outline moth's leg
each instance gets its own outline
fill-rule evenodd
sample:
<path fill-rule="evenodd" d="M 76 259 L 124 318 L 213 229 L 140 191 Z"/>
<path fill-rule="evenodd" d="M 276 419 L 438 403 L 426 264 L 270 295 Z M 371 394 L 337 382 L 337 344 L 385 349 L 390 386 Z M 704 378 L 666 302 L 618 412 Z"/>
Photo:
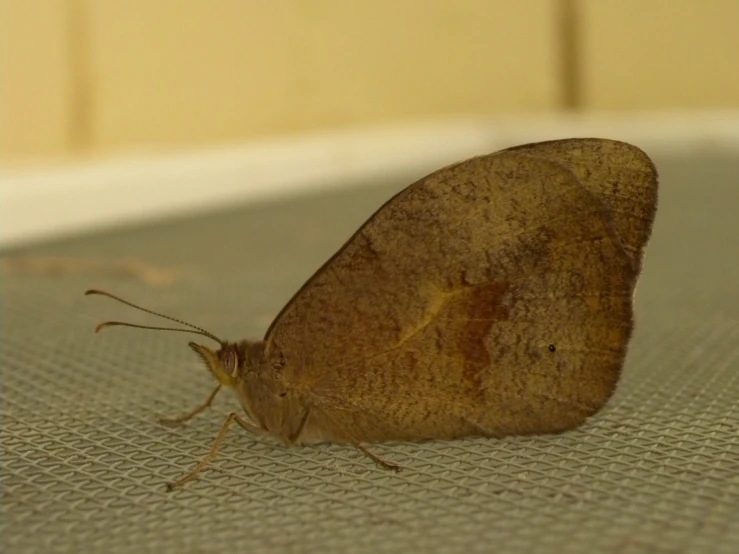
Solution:
<path fill-rule="evenodd" d="M 243 428 L 248 431 L 258 434 L 266 434 L 267 431 L 246 421 L 235 413 L 230 413 L 223 424 L 207 455 L 202 459 L 192 471 L 176 481 L 167 485 L 167 489 L 170 491 L 185 484 L 195 478 L 216 456 L 220 446 L 225 437 L 228 430 L 231 425 L 236 422 Z"/>
<path fill-rule="evenodd" d="M 305 408 L 303 415 L 297 428 L 290 433 L 286 438 L 285 442 L 289 445 L 294 445 L 299 439 L 307 422 L 308 418 L 310 414 L 310 408 Z"/>
<path fill-rule="evenodd" d="M 402 469 L 401 466 L 387 462 L 378 457 L 372 453 L 366 448 L 360 444 L 359 440 L 348 430 L 342 425 L 337 424 L 337 420 L 327 412 L 319 410 L 317 413 L 324 424 L 328 423 L 328 427 L 334 437 L 338 437 L 343 444 L 350 444 L 381 467 L 388 470 L 398 472 Z"/>
<path fill-rule="evenodd" d="M 267 436 L 272 434 L 268 430 L 253 424 L 245 420 L 237 414 L 233 413 L 230 415 L 234 417 L 234 421 L 242 427 L 246 431 L 254 434 Z"/>
<path fill-rule="evenodd" d="M 398 472 L 402 469 L 401 466 L 387 462 L 373 454 L 367 449 L 358 443 L 354 441 L 353 446 L 372 460 L 378 465 L 383 468 L 389 470 L 393 471 Z"/>
<path fill-rule="evenodd" d="M 181 416 L 168 418 L 160 418 L 158 422 L 166 426 L 173 427 L 177 426 L 191 419 L 206 409 L 211 407 L 212 402 L 219 391 L 222 385 L 218 384 L 209 396 L 206 401 L 189 412 Z"/>

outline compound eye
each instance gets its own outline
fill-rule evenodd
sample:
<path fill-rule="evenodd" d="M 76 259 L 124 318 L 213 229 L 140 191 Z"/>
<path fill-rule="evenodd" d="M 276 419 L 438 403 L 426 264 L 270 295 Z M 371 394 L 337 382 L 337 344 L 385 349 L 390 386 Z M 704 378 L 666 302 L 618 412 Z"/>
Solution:
<path fill-rule="evenodd" d="M 224 368 L 229 375 L 235 376 L 236 371 L 238 366 L 238 357 L 236 353 L 232 350 L 227 350 L 223 355 L 222 360 L 221 360 Z"/>

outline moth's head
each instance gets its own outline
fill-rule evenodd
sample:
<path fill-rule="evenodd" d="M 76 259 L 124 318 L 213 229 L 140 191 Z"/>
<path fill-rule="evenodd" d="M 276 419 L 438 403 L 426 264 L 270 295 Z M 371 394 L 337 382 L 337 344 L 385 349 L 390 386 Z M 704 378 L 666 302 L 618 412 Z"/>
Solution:
<path fill-rule="evenodd" d="M 189 342 L 189 346 L 196 352 L 205 363 L 211 373 L 222 386 L 229 388 L 235 388 L 239 381 L 241 373 L 240 369 L 244 363 L 244 353 L 243 346 L 237 343 L 223 341 L 219 349 L 214 351 L 207 347 L 193 342 Z"/>

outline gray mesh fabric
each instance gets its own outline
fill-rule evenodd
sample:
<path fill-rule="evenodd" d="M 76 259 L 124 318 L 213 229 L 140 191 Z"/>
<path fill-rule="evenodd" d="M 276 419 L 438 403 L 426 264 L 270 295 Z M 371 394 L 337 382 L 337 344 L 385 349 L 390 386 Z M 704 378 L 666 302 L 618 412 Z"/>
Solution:
<path fill-rule="evenodd" d="M 373 452 L 406 468 L 398 475 L 379 469 L 351 447 L 323 446 L 291 449 L 233 428 L 214 464 L 196 482 L 169 494 L 164 485 L 187 471 L 205 454 L 235 400 L 223 393 L 209 410 L 178 430 L 157 424 L 158 416 L 182 413 L 205 399 L 212 387 L 212 379 L 186 345 L 189 336 L 115 328 L 93 335 L 94 324 L 106 318 L 161 323 L 103 298 L 82 296 L 87 287 L 105 288 L 151 308 L 184 318 L 228 338 L 259 337 L 287 299 L 366 217 L 400 187 L 374 186 L 43 245 L 6 255 L 2 278 L 2 349 L 0 353 L 2 428 L 2 550 L 9 553 L 32 552 L 178 552 L 527 552 L 739 552 L 739 160 L 707 155 L 688 160 L 656 159 L 662 176 L 660 207 L 637 293 L 637 328 L 617 395 L 601 414 L 579 430 L 556 437 L 376 445 Z M 152 274 L 126 260 L 130 255 L 162 269 Z M 47 262 L 21 266 L 10 255 Z"/>

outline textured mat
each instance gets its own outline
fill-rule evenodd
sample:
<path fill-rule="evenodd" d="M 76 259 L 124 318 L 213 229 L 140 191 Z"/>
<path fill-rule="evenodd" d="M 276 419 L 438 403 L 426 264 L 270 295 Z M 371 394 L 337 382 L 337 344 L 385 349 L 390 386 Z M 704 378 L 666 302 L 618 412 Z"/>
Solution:
<path fill-rule="evenodd" d="M 2 349 L 0 353 L 2 468 L 2 526 L 0 539 L 3 552 L 113 553 L 288 552 L 490 552 L 737 553 L 739 542 L 739 159 L 704 156 L 691 159 L 656 159 L 661 173 L 660 207 L 637 294 L 637 327 L 618 392 L 604 411 L 580 430 L 555 437 L 377 445 L 373 452 L 406 468 L 398 475 L 379 469 L 351 447 L 323 446 L 291 449 L 232 429 L 214 465 L 186 488 L 167 494 L 165 484 L 187 471 L 206 453 L 226 414 L 238 404 L 224 393 L 209 410 L 178 430 L 158 425 L 158 416 L 179 414 L 202 402 L 211 390 L 211 378 L 186 345 L 189 336 L 117 328 L 93 335 L 94 324 L 106 318 L 158 322 L 101 297 L 83 297 L 86 287 L 103 287 L 149 307 L 189 320 L 227 338 L 260 337 L 284 303 L 355 228 L 405 182 L 251 208 L 44 245 L 21 252 L 25 260 L 2 258 Z"/>

